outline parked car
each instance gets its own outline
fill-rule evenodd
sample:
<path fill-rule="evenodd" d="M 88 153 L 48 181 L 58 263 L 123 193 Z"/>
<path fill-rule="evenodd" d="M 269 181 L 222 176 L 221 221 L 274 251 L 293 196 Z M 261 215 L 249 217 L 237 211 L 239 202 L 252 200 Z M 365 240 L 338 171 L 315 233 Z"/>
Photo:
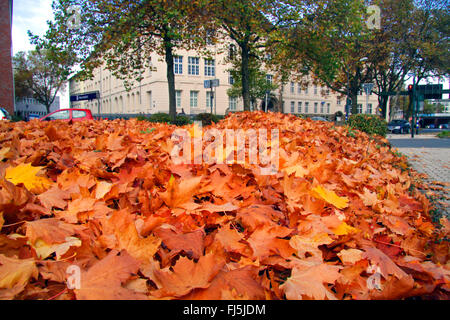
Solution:
<path fill-rule="evenodd" d="M 1 107 L 0 108 L 0 120 L 11 120 L 11 116 L 9 114 L 7 110 Z"/>
<path fill-rule="evenodd" d="M 426 128 L 431 129 L 435 129 L 435 125 L 433 124 L 429 124 L 431 125 L 427 125 Z"/>
<path fill-rule="evenodd" d="M 394 120 L 388 123 L 388 130 L 393 133 L 409 133 L 411 129 L 411 126 L 409 122 L 405 120 Z"/>
<path fill-rule="evenodd" d="M 70 121 L 78 121 L 93 120 L 92 112 L 88 109 L 62 109 L 53 112 L 39 119 L 41 121 L 51 121 L 55 120 Z"/>
<path fill-rule="evenodd" d="M 440 126 L 439 124 L 439 129 L 448 129 L 449 127 L 449 125 L 447 124 L 441 124 Z"/>
<path fill-rule="evenodd" d="M 328 122 L 328 119 L 327 119 L 323 117 L 317 116 L 313 116 L 315 117 L 311 117 L 311 120 L 318 121 L 324 121 Z"/>
<path fill-rule="evenodd" d="M 35 114 L 29 114 L 28 116 L 28 120 L 39 119 L 40 117 L 39 115 Z"/>

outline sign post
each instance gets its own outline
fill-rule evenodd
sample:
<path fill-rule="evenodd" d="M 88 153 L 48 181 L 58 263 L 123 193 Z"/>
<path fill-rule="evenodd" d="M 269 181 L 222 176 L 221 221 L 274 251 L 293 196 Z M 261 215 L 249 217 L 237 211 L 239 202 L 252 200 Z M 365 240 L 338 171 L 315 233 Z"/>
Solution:
<path fill-rule="evenodd" d="M 214 101 L 215 101 L 214 96 L 214 88 L 218 87 L 220 84 L 219 79 L 213 79 L 211 80 L 205 80 L 204 83 L 204 88 L 206 89 L 210 89 L 210 101 L 211 115 L 213 112 L 213 103 L 214 105 L 214 109 L 216 112 L 216 107 Z"/>
<path fill-rule="evenodd" d="M 364 91 L 366 95 L 366 111 L 368 108 L 369 100 L 369 96 L 371 93 L 374 86 L 374 84 L 372 83 L 364 83 L 363 86 Z"/>

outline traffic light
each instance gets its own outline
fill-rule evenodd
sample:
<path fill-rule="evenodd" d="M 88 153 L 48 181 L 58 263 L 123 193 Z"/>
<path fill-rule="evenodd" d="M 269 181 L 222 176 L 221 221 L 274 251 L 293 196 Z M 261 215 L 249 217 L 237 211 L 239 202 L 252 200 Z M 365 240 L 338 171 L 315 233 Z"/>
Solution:
<path fill-rule="evenodd" d="M 413 92 L 414 86 L 411 84 L 409 84 L 407 90 L 408 88 L 408 94 L 411 102 L 412 100 L 413 102 Z"/>

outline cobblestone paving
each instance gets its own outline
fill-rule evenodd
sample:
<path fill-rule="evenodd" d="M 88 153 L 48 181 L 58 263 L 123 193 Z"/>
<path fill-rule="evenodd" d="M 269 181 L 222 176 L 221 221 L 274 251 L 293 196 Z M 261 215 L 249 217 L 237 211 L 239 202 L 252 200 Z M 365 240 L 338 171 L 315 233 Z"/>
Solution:
<path fill-rule="evenodd" d="M 398 149 L 398 151 L 407 156 L 410 164 L 415 170 L 428 176 L 428 182 L 431 182 L 437 190 L 434 190 L 441 196 L 441 200 L 442 209 L 447 216 L 450 217 L 450 149 L 448 145 L 448 141 L 437 138 L 433 136 L 418 136 L 416 140 L 404 135 L 389 135 L 388 138 L 392 145 Z M 439 182 L 443 184 L 435 184 Z"/>

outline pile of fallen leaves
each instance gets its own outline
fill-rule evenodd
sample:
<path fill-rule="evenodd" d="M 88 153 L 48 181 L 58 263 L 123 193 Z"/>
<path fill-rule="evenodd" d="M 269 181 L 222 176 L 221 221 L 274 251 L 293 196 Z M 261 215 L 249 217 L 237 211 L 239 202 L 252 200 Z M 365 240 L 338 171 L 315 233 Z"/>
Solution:
<path fill-rule="evenodd" d="M 279 169 L 277 174 L 264 176 L 256 166 L 249 164 L 174 164 L 171 154 L 174 144 L 171 138 L 174 126 L 129 120 L 97 121 L 74 123 L 56 122 L 0 123 L 0 298 L 5 299 L 394 299 L 412 297 L 449 299 L 449 223 L 444 219 L 433 225 L 429 213 L 433 209 L 427 199 L 414 186 L 414 172 L 409 171 L 404 158 L 398 157 L 385 140 L 323 122 L 315 122 L 287 115 L 254 112 L 235 114 L 212 126 L 218 129 L 279 129 Z M 77 283 L 74 270 L 81 270 L 79 285 L 67 287 L 67 280 Z"/>

